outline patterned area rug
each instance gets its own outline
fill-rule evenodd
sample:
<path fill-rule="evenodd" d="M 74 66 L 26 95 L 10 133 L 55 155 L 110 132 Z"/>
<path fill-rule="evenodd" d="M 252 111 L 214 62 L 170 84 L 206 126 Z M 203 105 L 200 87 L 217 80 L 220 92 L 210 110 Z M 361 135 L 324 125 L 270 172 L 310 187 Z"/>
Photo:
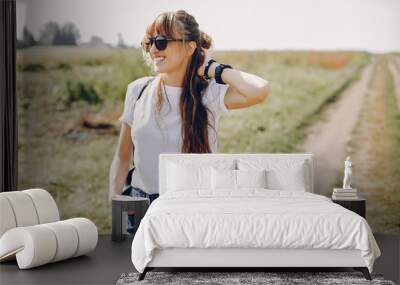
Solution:
<path fill-rule="evenodd" d="M 366 280 L 361 272 L 163 272 L 151 271 L 146 274 L 145 279 L 138 281 L 139 273 L 132 273 L 122 274 L 116 284 L 121 285 L 146 284 L 155 284 L 159 285 L 168 284 L 174 285 L 193 284 L 211 284 L 215 285 L 220 284 L 226 285 L 243 284 L 282 284 L 286 285 L 299 284 L 329 284 L 327 285 L 364 284 L 395 285 L 393 281 L 385 280 L 381 274 L 371 274 L 372 281 Z"/>

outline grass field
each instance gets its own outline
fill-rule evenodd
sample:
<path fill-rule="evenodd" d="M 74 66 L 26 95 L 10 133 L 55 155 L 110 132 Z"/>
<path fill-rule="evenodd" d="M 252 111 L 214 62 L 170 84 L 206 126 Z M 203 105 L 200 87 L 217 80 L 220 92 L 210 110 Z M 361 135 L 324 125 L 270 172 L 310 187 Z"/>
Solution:
<path fill-rule="evenodd" d="M 226 53 L 221 56 L 224 61 L 232 60 L 237 57 L 241 59 L 238 63 L 239 67 L 269 80 L 272 88 L 272 95 L 263 103 L 244 109 L 235 110 L 222 118 L 220 132 L 220 148 L 222 152 L 291 152 L 304 136 L 304 127 L 316 120 L 320 109 L 327 103 L 334 101 L 341 91 L 349 85 L 352 81 L 357 79 L 361 68 L 370 60 L 366 54 L 314 54 L 306 53 L 291 53 L 261 54 L 246 53 L 238 55 Z"/>
<path fill-rule="evenodd" d="M 119 128 L 118 118 L 122 110 L 126 87 L 129 82 L 151 73 L 142 61 L 140 50 L 96 49 L 58 47 L 44 47 L 25 50 L 18 54 L 18 71 L 17 82 L 19 113 L 19 189 L 38 187 L 50 190 L 59 206 L 62 218 L 81 216 L 90 218 L 95 222 L 102 234 L 110 232 L 111 210 L 107 201 L 108 189 L 108 172 L 117 143 Z M 232 110 L 221 119 L 219 137 L 219 152 L 291 152 L 304 137 L 304 127 L 319 119 L 318 115 L 323 106 L 335 100 L 344 89 L 359 76 L 361 68 L 370 61 L 370 55 L 362 52 L 318 52 L 218 51 L 213 55 L 217 61 L 231 64 L 235 68 L 261 76 L 270 82 L 272 93 L 263 103 L 246 109 Z"/>

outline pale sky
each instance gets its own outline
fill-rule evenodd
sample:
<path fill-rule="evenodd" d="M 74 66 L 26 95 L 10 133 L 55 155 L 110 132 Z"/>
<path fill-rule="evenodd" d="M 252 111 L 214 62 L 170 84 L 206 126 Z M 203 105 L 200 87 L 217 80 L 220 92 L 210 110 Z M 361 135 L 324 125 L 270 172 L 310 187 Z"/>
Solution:
<path fill-rule="evenodd" d="M 162 12 L 183 9 L 194 16 L 202 30 L 209 34 L 214 40 L 216 50 L 241 49 L 296 50 L 364 50 L 372 52 L 381 52 L 400 51 L 400 0 L 249 0 L 243 1 L 221 0 L 106 0 L 17 0 L 17 31 L 20 36 L 24 24 L 37 36 L 45 23 L 51 20 L 63 23 L 73 21 L 81 32 L 81 41 L 88 41 L 92 35 L 101 36 L 106 42 L 117 43 L 117 33 L 122 33 L 125 43 L 139 45 L 146 27 Z"/>

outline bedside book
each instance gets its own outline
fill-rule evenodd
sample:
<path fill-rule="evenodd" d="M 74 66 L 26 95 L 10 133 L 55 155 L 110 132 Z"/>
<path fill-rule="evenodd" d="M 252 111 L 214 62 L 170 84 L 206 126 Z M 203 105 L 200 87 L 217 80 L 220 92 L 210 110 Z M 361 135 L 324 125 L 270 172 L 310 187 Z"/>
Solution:
<path fill-rule="evenodd" d="M 357 193 L 357 189 L 355 188 L 334 188 L 333 192 L 336 193 Z"/>
<path fill-rule="evenodd" d="M 359 199 L 358 195 L 350 196 L 338 196 L 334 194 L 332 194 L 332 199 L 335 200 L 357 200 Z"/>
<path fill-rule="evenodd" d="M 338 196 L 336 197 L 348 197 L 357 196 L 357 193 L 339 193 L 335 192 L 331 194 Z"/>
<path fill-rule="evenodd" d="M 332 199 L 339 200 L 354 200 L 359 198 L 358 196 L 357 189 L 355 188 L 346 189 L 340 188 L 334 188 L 332 195 Z"/>

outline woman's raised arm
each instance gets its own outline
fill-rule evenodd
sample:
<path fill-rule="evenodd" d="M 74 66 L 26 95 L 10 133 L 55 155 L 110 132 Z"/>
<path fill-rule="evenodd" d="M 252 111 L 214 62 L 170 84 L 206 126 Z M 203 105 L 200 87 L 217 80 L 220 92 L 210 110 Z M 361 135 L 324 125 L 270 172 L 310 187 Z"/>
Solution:
<path fill-rule="evenodd" d="M 224 98 L 224 102 L 228 109 L 232 109 L 243 108 L 251 106 L 262 102 L 269 96 L 270 92 L 270 87 L 268 81 L 256 75 L 245 72 L 240 70 L 225 68 L 222 73 L 221 77 L 224 82 L 229 85 Z M 215 77 L 215 68 L 219 63 L 213 62 L 210 67 L 208 73 L 210 77 Z"/>

